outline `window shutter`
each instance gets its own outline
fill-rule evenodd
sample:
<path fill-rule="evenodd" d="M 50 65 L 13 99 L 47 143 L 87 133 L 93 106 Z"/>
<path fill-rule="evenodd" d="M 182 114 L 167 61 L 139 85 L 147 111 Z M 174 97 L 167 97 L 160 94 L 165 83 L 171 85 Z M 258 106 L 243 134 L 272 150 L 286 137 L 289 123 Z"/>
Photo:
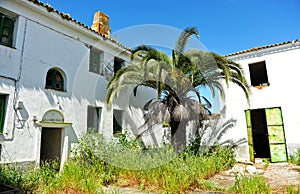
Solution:
<path fill-rule="evenodd" d="M 2 14 L 1 13 L 1 17 L 0 32 L 1 33 L 0 42 L 1 44 L 7 46 L 12 46 L 13 41 L 13 37 L 14 25 L 15 19 L 9 17 Z"/>
<path fill-rule="evenodd" d="M 95 73 L 100 74 L 100 55 L 101 53 L 97 50 L 92 48 L 90 51 L 90 60 L 89 69 L 90 71 Z"/>
<path fill-rule="evenodd" d="M 0 40 L 2 45 L 2 39 L 3 29 L 4 19 L 4 15 L 0 13 Z"/>
<path fill-rule="evenodd" d="M 3 129 L 5 116 L 6 102 L 6 96 L 2 95 L 0 95 L 0 134 L 3 133 Z"/>

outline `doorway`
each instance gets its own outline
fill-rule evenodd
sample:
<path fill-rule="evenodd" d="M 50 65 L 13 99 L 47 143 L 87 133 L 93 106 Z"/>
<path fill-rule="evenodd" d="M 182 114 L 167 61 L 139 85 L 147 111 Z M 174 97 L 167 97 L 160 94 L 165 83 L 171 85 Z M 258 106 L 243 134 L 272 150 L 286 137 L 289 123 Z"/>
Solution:
<path fill-rule="evenodd" d="M 255 160 L 255 158 L 269 158 L 273 162 L 287 162 L 287 152 L 283 120 L 282 116 L 282 112 L 280 107 L 276 107 L 274 108 L 268 108 L 247 110 L 245 111 L 247 128 L 248 136 L 248 143 L 249 147 L 250 159 L 253 163 Z"/>
<path fill-rule="evenodd" d="M 47 161 L 48 162 L 50 162 L 56 160 L 60 165 L 61 157 L 61 150 L 62 138 L 61 140 L 62 134 L 62 129 L 60 128 L 46 128 L 42 127 L 41 143 L 40 160 L 41 164 Z"/>
<path fill-rule="evenodd" d="M 252 130 L 253 142 L 254 152 L 255 158 L 270 158 L 270 153 L 268 136 L 268 132 L 266 119 L 265 110 L 263 109 L 254 109 L 256 110 L 251 110 L 251 116 Z"/>

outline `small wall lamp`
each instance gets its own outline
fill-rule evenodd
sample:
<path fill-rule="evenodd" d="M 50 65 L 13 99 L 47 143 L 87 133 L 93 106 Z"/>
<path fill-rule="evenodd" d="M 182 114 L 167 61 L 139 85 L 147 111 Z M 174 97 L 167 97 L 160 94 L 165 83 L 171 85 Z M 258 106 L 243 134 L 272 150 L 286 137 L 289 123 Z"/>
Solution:
<path fill-rule="evenodd" d="M 33 121 L 35 125 L 37 121 L 38 121 L 37 116 L 33 116 Z"/>
<path fill-rule="evenodd" d="M 24 108 L 24 105 L 22 101 L 20 101 L 15 105 L 14 109 L 16 110 L 20 110 Z"/>

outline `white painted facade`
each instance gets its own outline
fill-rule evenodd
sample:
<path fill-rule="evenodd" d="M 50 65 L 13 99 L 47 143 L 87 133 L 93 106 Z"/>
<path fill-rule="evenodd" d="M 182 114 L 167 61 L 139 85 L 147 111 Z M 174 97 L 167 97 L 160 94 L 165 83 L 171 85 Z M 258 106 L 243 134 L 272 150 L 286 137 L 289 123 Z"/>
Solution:
<path fill-rule="evenodd" d="M 130 51 L 125 47 L 109 38 L 105 37 L 74 21 L 64 18 L 57 12 L 53 11 L 49 12 L 46 7 L 28 0 L 10 0 L 0 2 L 0 11 L 16 19 L 12 47 L 0 45 L 0 95 L 6 95 L 6 107 L 3 131 L 0 135 L 1 153 L 1 162 L 34 162 L 39 164 L 41 155 L 41 143 L 42 129 L 49 127 L 61 129 L 61 142 L 52 142 L 60 145 L 61 150 L 60 156 L 62 163 L 68 156 L 72 146 L 87 130 L 87 106 L 102 107 L 99 133 L 103 134 L 107 139 L 112 138 L 113 131 L 113 109 L 124 110 L 124 118 L 122 122 L 123 129 L 132 130 L 137 130 L 138 125 L 143 123 L 141 107 L 149 99 L 155 96 L 152 90 L 139 89 L 137 97 L 132 96 L 130 89 L 116 99 L 112 108 L 107 107 L 105 103 L 107 80 L 104 76 L 89 71 L 89 55 L 91 46 L 104 52 L 104 64 L 113 69 L 114 56 L 124 60 L 125 65 L 130 63 Z M 45 88 L 47 72 L 52 68 L 59 70 L 64 78 L 64 92 Z M 58 120 L 48 123 L 43 121 L 43 118 L 48 111 Z M 60 113 L 62 118 L 57 118 Z M 132 125 L 134 119 L 136 125 Z"/>
<path fill-rule="evenodd" d="M 132 95 L 131 90 L 126 90 L 117 100 L 111 109 L 105 103 L 107 80 L 104 76 L 89 71 L 90 49 L 94 47 L 104 52 L 103 57 L 104 65 L 113 70 L 114 57 L 118 57 L 125 61 L 125 65 L 130 63 L 130 51 L 123 46 L 107 37 L 98 34 L 76 22 L 62 17 L 60 13 L 53 11 L 48 11 L 45 5 L 39 5 L 29 0 L 10 0 L 8 1 L 0 1 L 0 12 L 15 18 L 13 42 L 12 47 L 0 45 L 0 95 L 6 95 L 6 108 L 2 134 L 0 134 L 1 154 L 0 162 L 33 162 L 39 165 L 41 157 L 41 146 L 43 128 L 60 129 L 60 141 L 54 143 L 59 144 L 61 162 L 63 163 L 70 153 L 71 148 L 87 130 L 87 116 L 88 106 L 98 107 L 102 108 L 99 133 L 103 134 L 106 139 L 111 139 L 113 135 L 113 110 L 124 110 L 124 116 L 121 122 L 123 129 L 137 133 L 138 128 L 144 124 L 143 115 L 141 108 L 148 100 L 155 97 L 155 91 L 143 88 L 139 88 L 137 98 Z M 300 94 L 293 89 L 291 83 L 296 83 L 296 89 L 298 81 L 297 75 L 299 71 L 300 41 L 283 44 L 233 55 L 228 57 L 243 66 L 246 78 L 250 84 L 250 77 L 248 64 L 262 61 L 266 61 L 268 77 L 270 85 L 261 90 L 251 87 L 251 98 L 249 106 L 240 88 L 231 84 L 227 90 L 225 99 L 222 103 L 226 106 L 226 118 L 233 118 L 237 119 L 236 127 L 226 134 L 228 139 L 248 138 L 245 114 L 245 110 L 274 107 L 280 107 L 282 111 L 288 155 L 292 155 L 300 145 L 300 121 L 297 117 L 297 112 L 300 108 L 298 101 Z M 64 92 L 45 88 L 47 72 L 52 68 L 59 69 L 64 79 Z M 238 160 L 249 160 L 249 150 L 247 144 L 239 147 L 237 156 Z M 152 132 L 145 141 L 146 144 L 160 144 L 163 136 L 163 131 L 153 130 L 160 133 L 154 138 Z M 49 120 L 45 119 L 49 113 L 53 116 Z M 48 121 L 54 119 L 53 123 Z"/>
<path fill-rule="evenodd" d="M 227 137 L 238 139 L 240 138 L 244 138 L 248 139 L 247 132 L 247 127 L 246 123 L 245 110 L 261 109 L 277 107 L 281 108 L 283 121 L 284 130 L 288 156 L 294 155 L 298 147 L 300 149 L 300 121 L 298 114 L 300 107 L 299 98 L 300 100 L 300 94 L 297 90 L 299 82 L 300 62 L 300 41 L 294 41 L 271 45 L 264 47 L 258 47 L 258 49 L 250 49 L 246 51 L 233 54 L 228 56 L 228 58 L 238 63 L 243 67 L 247 81 L 251 84 L 249 68 L 249 64 L 265 61 L 268 78 L 270 85 L 261 89 L 251 86 L 250 105 L 247 102 L 241 89 L 236 86 L 231 84 L 226 91 L 226 98 L 222 106 L 226 105 L 226 117 L 237 119 L 236 127 L 232 130 L 228 132 Z M 238 155 L 238 159 L 243 160 L 249 160 L 249 149 L 248 145 L 244 145 L 239 148 Z"/>

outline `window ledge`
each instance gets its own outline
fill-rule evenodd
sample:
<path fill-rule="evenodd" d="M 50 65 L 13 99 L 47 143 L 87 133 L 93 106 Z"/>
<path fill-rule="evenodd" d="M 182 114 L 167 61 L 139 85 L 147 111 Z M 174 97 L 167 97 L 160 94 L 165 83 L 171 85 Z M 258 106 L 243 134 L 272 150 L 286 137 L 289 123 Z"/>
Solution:
<path fill-rule="evenodd" d="M 6 45 L 0 44 L 0 46 L 7 48 L 13 49 L 16 50 L 16 47 Z"/>
<path fill-rule="evenodd" d="M 45 88 L 45 90 L 48 90 L 58 92 L 67 93 L 67 90 L 58 90 L 50 88 Z"/>
<path fill-rule="evenodd" d="M 255 86 L 251 86 L 254 87 L 260 90 L 262 89 L 270 86 L 270 83 L 263 83 Z"/>
<path fill-rule="evenodd" d="M 70 126 L 72 126 L 72 123 L 70 122 L 58 122 L 52 121 L 54 122 L 48 121 L 38 121 L 35 125 L 39 127 L 43 127 L 56 128 L 64 128 Z"/>

